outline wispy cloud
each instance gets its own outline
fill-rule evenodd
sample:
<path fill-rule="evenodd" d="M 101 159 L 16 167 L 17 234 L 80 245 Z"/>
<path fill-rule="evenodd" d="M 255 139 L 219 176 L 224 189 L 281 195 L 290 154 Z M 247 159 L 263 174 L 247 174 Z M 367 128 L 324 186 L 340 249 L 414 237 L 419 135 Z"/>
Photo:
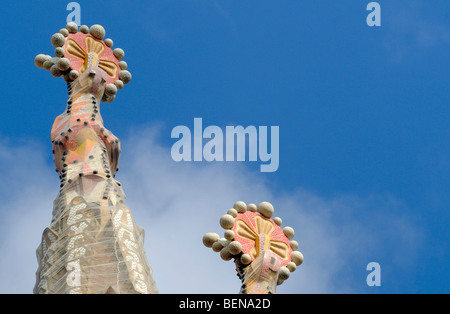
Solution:
<path fill-rule="evenodd" d="M 342 196 L 328 199 L 299 188 L 274 193 L 270 184 L 261 173 L 251 171 L 241 163 L 217 163 L 203 164 L 174 162 L 170 155 L 170 149 L 159 142 L 160 130 L 156 126 L 130 133 L 123 141 L 123 153 L 117 178 L 123 185 L 127 200 L 136 221 L 146 231 L 145 246 L 160 293 L 238 293 L 240 284 L 235 272 L 233 262 L 223 262 L 217 253 L 203 246 L 201 239 L 205 232 L 222 232 L 218 219 L 239 199 L 247 203 L 272 202 L 275 208 L 275 215 L 283 218 L 283 225 L 292 226 L 296 231 L 296 238 L 305 257 L 305 261 L 278 290 L 279 293 L 331 293 L 362 292 L 365 284 L 365 266 L 370 262 L 388 254 L 392 259 L 388 266 L 400 270 L 417 249 L 417 235 L 415 225 L 402 203 L 390 197 L 363 198 L 355 196 Z M 2 231 L 6 235 L 0 241 L 3 254 L 0 260 L 1 293 L 30 293 L 34 284 L 37 263 L 34 253 L 43 230 L 50 222 L 53 199 L 56 195 L 58 181 L 52 166 L 46 163 L 43 158 L 47 153 L 43 147 L 27 148 L 23 146 L 10 146 L 1 141 L 0 151 L 8 151 L 8 155 L 0 154 L 0 162 L 3 178 L 10 184 L 2 184 L 1 196 L 4 200 L 0 213 Z"/>
<path fill-rule="evenodd" d="M 439 47 L 448 47 L 450 43 L 450 24 L 443 14 L 441 18 L 435 14 L 431 15 L 427 14 L 431 10 L 436 12 L 436 8 L 430 8 L 422 1 L 409 1 L 407 5 L 397 2 L 387 3 L 383 4 L 383 20 L 384 22 L 382 27 L 385 31 L 386 36 L 384 41 L 384 45 L 392 54 L 394 60 L 398 61 L 403 60 L 406 56 Z"/>
<path fill-rule="evenodd" d="M 201 239 L 205 232 L 223 232 L 217 221 L 238 199 L 248 203 L 271 202 L 275 208 L 275 214 L 283 218 L 283 225 L 291 225 L 296 231 L 295 239 L 300 243 L 300 250 L 304 253 L 305 261 L 279 289 L 280 293 L 326 293 L 360 292 L 365 284 L 365 267 L 371 260 L 388 256 L 393 258 L 392 268 L 399 270 L 408 259 L 413 259 L 417 251 L 419 235 L 414 220 L 409 216 L 406 205 L 390 196 L 378 196 L 362 197 L 347 195 L 328 199 L 299 188 L 275 193 L 263 174 L 251 171 L 240 163 L 175 163 L 170 156 L 170 148 L 162 146 L 157 140 L 158 130 L 153 128 L 130 135 L 125 143 L 120 177 L 128 197 L 127 201 L 134 213 L 136 219 L 146 230 L 146 246 L 159 288 L 162 293 L 182 292 L 207 293 L 214 291 L 218 293 L 234 293 L 238 291 L 239 285 L 232 263 L 222 261 L 217 253 L 202 246 Z M 148 134 L 143 139 L 139 134 Z"/>
<path fill-rule="evenodd" d="M 35 274 L 37 267 L 35 251 L 39 244 L 43 230 L 47 227 L 51 219 L 53 201 L 58 191 L 58 179 L 52 167 L 46 163 L 44 148 L 32 142 L 17 144 L 17 140 L 10 141 L 0 138 L 0 171 L 2 178 L 0 182 L 0 196 L 2 200 L 0 204 L 0 226 L 3 236 L 0 240 L 0 248 L 3 253 L 0 257 L 0 293 L 32 293 L 35 281 Z"/>

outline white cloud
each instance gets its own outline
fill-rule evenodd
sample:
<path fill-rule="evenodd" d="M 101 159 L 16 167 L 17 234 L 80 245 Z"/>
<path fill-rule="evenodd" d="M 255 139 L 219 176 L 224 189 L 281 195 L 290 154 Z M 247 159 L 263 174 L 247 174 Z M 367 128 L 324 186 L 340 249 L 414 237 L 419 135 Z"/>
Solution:
<path fill-rule="evenodd" d="M 122 182 L 128 198 L 127 203 L 131 207 L 137 222 L 146 229 L 146 249 L 161 293 L 207 293 L 213 291 L 219 293 L 236 293 L 240 284 L 235 274 L 233 263 L 222 261 L 218 254 L 202 246 L 201 239 L 205 232 L 223 232 L 217 221 L 238 199 L 247 203 L 271 202 L 275 208 L 275 216 L 280 216 L 286 225 L 292 226 L 296 231 L 295 239 L 300 243 L 300 250 L 304 253 L 305 261 L 277 291 L 281 293 L 336 293 L 361 291 L 360 287 L 355 285 L 355 279 L 365 285 L 366 265 L 373 260 L 366 259 L 382 256 L 387 252 L 397 259 L 392 267 L 401 267 L 404 260 L 411 257 L 416 250 L 410 241 L 418 236 L 403 204 L 388 196 L 362 198 L 351 196 L 341 196 L 328 200 L 303 190 L 294 188 L 294 192 L 273 193 L 263 174 L 251 171 L 241 163 L 218 162 L 214 163 L 174 162 L 170 156 L 170 148 L 161 146 L 157 141 L 158 129 L 149 129 L 131 134 L 124 144 L 119 178 Z M 382 247 L 386 240 L 391 242 L 389 248 Z M 409 250 L 407 255 L 401 254 Z"/>
<path fill-rule="evenodd" d="M 306 260 L 277 291 L 281 293 L 333 293 L 360 292 L 364 290 L 367 263 L 387 254 L 392 257 L 389 267 L 400 269 L 407 259 L 411 259 L 417 236 L 413 231 L 414 225 L 407 214 L 405 206 L 391 198 L 381 197 L 364 199 L 350 196 L 327 199 L 300 189 L 274 193 L 262 173 L 250 171 L 243 163 L 176 163 L 170 157 L 170 147 L 164 146 L 157 140 L 160 130 L 154 127 L 131 134 L 122 140 L 123 148 L 118 176 L 127 195 L 127 204 L 131 209 L 136 221 L 146 231 L 145 246 L 160 293 L 238 293 L 240 285 L 232 262 L 222 261 L 217 253 L 203 246 L 202 237 L 205 232 L 224 232 L 219 225 L 219 219 L 239 199 L 247 203 L 268 201 L 274 204 L 275 214 L 283 219 L 283 225 L 291 225 L 296 231 L 295 237 Z M 0 143 L 0 159 L 3 178 L 0 195 L 4 199 L 0 213 L 2 231 L 6 234 L 0 242 L 3 254 L 0 260 L 0 293 L 31 293 L 34 284 L 37 263 L 34 253 L 43 230 L 50 223 L 53 200 L 58 190 L 58 179 L 51 165 L 45 162 L 43 156 L 50 154 L 41 147 L 25 148 Z M 389 239 L 389 247 L 382 246 Z"/>
<path fill-rule="evenodd" d="M 7 141 L 0 139 L 0 169 L 2 176 L 0 183 L 0 195 L 1 199 L 0 210 L 0 229 L 3 235 L 0 241 L 0 249 L 2 253 L 0 257 L 0 293 L 32 293 L 35 282 L 35 274 L 37 267 L 35 251 L 39 244 L 43 230 L 47 226 L 51 219 L 53 200 L 57 194 L 59 181 L 53 169 L 45 161 L 42 147 L 32 142 L 26 144 L 22 142 L 17 147 L 17 142 Z"/>

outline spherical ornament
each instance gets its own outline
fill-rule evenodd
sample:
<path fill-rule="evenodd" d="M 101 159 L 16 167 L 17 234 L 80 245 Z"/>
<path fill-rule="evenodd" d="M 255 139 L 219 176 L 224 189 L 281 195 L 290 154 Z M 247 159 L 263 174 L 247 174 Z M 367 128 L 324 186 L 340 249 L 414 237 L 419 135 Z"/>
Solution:
<path fill-rule="evenodd" d="M 122 89 L 124 85 L 123 81 L 119 80 L 118 80 L 114 82 L 114 85 L 118 88 L 116 89 L 120 90 Z"/>
<path fill-rule="evenodd" d="M 290 245 L 293 251 L 297 250 L 299 246 L 298 242 L 294 240 L 291 240 L 290 243 Z"/>
<path fill-rule="evenodd" d="M 229 252 L 233 255 L 235 255 L 239 254 L 242 250 L 242 244 L 237 241 L 232 241 L 228 246 L 228 248 Z"/>
<path fill-rule="evenodd" d="M 288 227 L 284 227 L 283 230 L 284 233 L 288 239 L 292 239 L 294 237 L 295 233 L 293 228 L 286 226 Z"/>
<path fill-rule="evenodd" d="M 67 74 L 63 74 L 62 76 L 66 83 L 67 81 L 67 83 L 71 82 L 71 80 L 69 74 L 70 73 L 65 73 Z"/>
<path fill-rule="evenodd" d="M 55 33 L 51 38 L 51 42 L 54 47 L 62 47 L 65 43 L 65 37 L 60 33 Z"/>
<path fill-rule="evenodd" d="M 226 230 L 224 233 L 224 235 L 225 239 L 226 239 L 230 241 L 234 240 L 235 235 L 233 231 L 231 230 Z"/>
<path fill-rule="evenodd" d="M 228 214 L 234 217 L 235 218 L 237 217 L 238 213 L 238 211 L 236 209 L 232 208 L 228 210 L 227 214 Z"/>
<path fill-rule="evenodd" d="M 251 263 L 252 260 L 250 255 L 248 254 L 243 254 L 240 259 L 240 262 L 245 265 L 249 265 L 247 264 Z"/>
<path fill-rule="evenodd" d="M 228 261 L 232 259 L 232 256 L 228 249 L 228 248 L 224 247 L 226 248 L 223 248 L 220 252 L 220 256 L 223 260 Z"/>
<path fill-rule="evenodd" d="M 297 266 L 294 262 L 290 261 L 292 262 L 290 262 L 285 266 L 288 268 L 291 273 L 295 271 Z"/>
<path fill-rule="evenodd" d="M 257 206 L 255 204 L 251 203 L 252 204 L 248 204 L 247 209 L 249 211 L 256 212 L 257 210 Z"/>
<path fill-rule="evenodd" d="M 113 45 L 113 40 L 109 38 L 108 38 L 104 40 L 104 42 L 110 49 Z"/>
<path fill-rule="evenodd" d="M 132 77 L 131 73 L 130 72 L 126 70 L 123 70 L 119 72 L 119 78 L 124 84 L 128 84 L 131 81 Z"/>
<path fill-rule="evenodd" d="M 273 215 L 274 211 L 273 205 L 268 202 L 263 202 L 259 204 L 257 208 L 258 212 L 259 212 L 264 216 L 268 218 L 269 218 Z"/>
<path fill-rule="evenodd" d="M 82 25 L 81 27 L 80 25 L 79 31 L 85 34 L 88 34 L 89 32 L 89 27 L 86 25 Z"/>
<path fill-rule="evenodd" d="M 220 252 L 223 248 L 222 242 L 221 244 L 218 240 L 217 242 L 213 243 L 212 248 L 214 252 Z"/>
<path fill-rule="evenodd" d="M 302 264 L 304 258 L 302 253 L 298 251 L 293 251 L 291 254 L 291 258 L 292 262 L 293 262 L 298 266 Z"/>
<path fill-rule="evenodd" d="M 273 218 L 273 221 L 279 226 L 283 225 L 282 224 L 282 219 L 280 217 L 277 217 Z"/>
<path fill-rule="evenodd" d="M 70 63 L 69 59 L 65 58 L 60 58 L 58 61 L 57 65 L 58 65 L 59 70 L 63 71 L 67 71 L 70 67 Z"/>
<path fill-rule="evenodd" d="M 44 62 L 45 62 L 49 59 L 46 55 L 42 54 L 38 54 L 35 58 L 34 60 L 35 64 L 38 68 L 43 68 L 44 66 Z"/>
<path fill-rule="evenodd" d="M 60 77 L 61 75 L 61 73 L 57 65 L 55 63 L 50 69 L 50 73 L 55 77 Z"/>
<path fill-rule="evenodd" d="M 96 24 L 94 24 L 96 25 L 92 25 L 89 30 L 89 33 L 94 37 L 101 40 L 105 37 L 106 32 L 102 25 Z"/>
<path fill-rule="evenodd" d="M 103 102 L 110 103 L 114 101 L 116 97 L 116 95 L 109 95 L 103 94 L 102 100 L 101 101 Z"/>
<path fill-rule="evenodd" d="M 59 32 L 65 37 L 67 37 L 69 35 L 69 31 L 65 28 L 62 29 L 61 28 Z"/>
<path fill-rule="evenodd" d="M 233 207 L 234 208 L 240 213 L 242 213 L 246 212 L 247 208 L 247 206 L 243 201 L 239 201 L 235 203 Z"/>
<path fill-rule="evenodd" d="M 49 57 L 51 58 L 47 58 L 47 62 L 46 60 L 43 65 L 44 69 L 49 70 L 50 70 L 52 66 L 56 64 L 59 59 L 58 57 Z"/>
<path fill-rule="evenodd" d="M 126 70 L 128 67 L 127 62 L 123 61 L 120 61 L 119 64 L 121 70 Z"/>
<path fill-rule="evenodd" d="M 78 28 L 77 24 L 73 22 L 69 22 L 68 24 L 67 22 L 66 29 L 71 33 L 76 33 L 78 32 Z"/>
<path fill-rule="evenodd" d="M 71 70 L 69 74 L 69 78 L 72 80 L 76 80 L 79 76 L 79 72 L 75 70 Z"/>
<path fill-rule="evenodd" d="M 228 214 L 226 214 L 220 218 L 220 224 L 222 228 L 227 229 L 232 229 L 234 225 L 234 217 Z"/>
<path fill-rule="evenodd" d="M 283 267 L 281 267 L 279 271 L 279 279 L 281 279 L 283 281 L 289 278 L 290 274 L 290 273 L 289 269 L 285 266 Z"/>
<path fill-rule="evenodd" d="M 206 233 L 203 237 L 202 242 L 203 240 L 203 243 L 206 247 L 211 248 L 212 246 L 220 237 L 217 233 Z"/>
<path fill-rule="evenodd" d="M 105 87 L 105 94 L 109 96 L 111 96 L 116 95 L 117 91 L 117 87 L 113 84 L 107 84 Z"/>
<path fill-rule="evenodd" d="M 63 48 L 61 47 L 57 47 L 55 50 L 55 56 L 60 57 L 60 58 L 64 57 L 65 52 Z"/>
<path fill-rule="evenodd" d="M 43 68 L 46 70 L 50 70 L 51 68 L 54 64 L 53 60 L 51 59 L 46 60 L 43 64 Z"/>
<path fill-rule="evenodd" d="M 117 48 L 113 50 L 113 53 L 114 55 L 119 61 L 123 59 L 125 55 L 125 54 L 124 50 L 120 48 Z"/>

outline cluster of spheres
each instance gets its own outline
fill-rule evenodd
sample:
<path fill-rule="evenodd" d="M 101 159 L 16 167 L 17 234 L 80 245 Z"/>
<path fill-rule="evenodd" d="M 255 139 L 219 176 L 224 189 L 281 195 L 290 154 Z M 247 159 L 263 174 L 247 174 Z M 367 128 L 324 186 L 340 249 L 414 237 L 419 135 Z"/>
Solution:
<path fill-rule="evenodd" d="M 286 226 L 281 229 L 282 221 L 280 217 L 271 218 L 274 213 L 274 208 L 272 204 L 268 202 L 263 202 L 258 205 L 252 204 L 246 205 L 243 201 L 239 201 L 234 204 L 233 208 L 229 209 L 227 213 L 221 217 L 219 222 L 221 227 L 225 230 L 224 237 L 220 237 L 218 233 L 206 233 L 203 237 L 203 243 L 206 247 L 211 248 L 214 252 L 218 252 L 223 260 L 228 261 L 234 259 L 238 267 L 246 267 L 256 258 L 251 256 L 249 248 L 246 243 L 242 243 L 242 240 L 238 240 L 235 233 L 237 220 L 242 216 L 238 216 L 248 211 L 255 213 L 252 217 L 260 216 L 266 221 L 274 225 L 270 229 L 272 233 L 277 233 L 272 230 L 279 228 L 280 234 L 284 234 L 285 242 L 289 243 L 290 253 L 286 265 L 280 268 L 278 280 L 278 284 L 282 284 L 285 280 L 289 278 L 290 274 L 295 271 L 297 267 L 303 263 L 303 256 L 301 252 L 297 250 L 299 246 L 297 242 L 293 238 L 295 233 L 292 227 Z M 256 242 L 251 242 L 252 245 L 257 246 Z M 256 226 L 257 222 L 253 225 Z M 246 246 L 245 250 L 243 246 Z"/>

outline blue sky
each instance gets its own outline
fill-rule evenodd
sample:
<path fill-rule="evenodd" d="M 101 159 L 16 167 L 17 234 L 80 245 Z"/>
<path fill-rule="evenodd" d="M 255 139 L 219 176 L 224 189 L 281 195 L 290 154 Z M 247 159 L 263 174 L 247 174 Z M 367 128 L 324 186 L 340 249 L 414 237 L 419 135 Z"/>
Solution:
<path fill-rule="evenodd" d="M 280 293 L 314 292 L 403 293 L 449 292 L 450 106 L 450 3 L 445 0 L 378 1 L 382 9 L 381 27 L 369 27 L 366 23 L 368 1 L 288 1 L 154 0 L 148 1 L 80 1 L 82 25 L 102 24 L 117 47 L 124 49 L 133 81 L 122 90 L 112 104 L 102 104 L 102 115 L 106 126 L 124 143 L 118 180 L 122 182 L 136 220 L 146 231 L 147 253 L 161 292 L 186 291 L 190 287 L 172 283 L 195 267 L 204 274 L 204 284 L 196 284 L 194 292 L 238 292 L 239 286 L 232 266 L 201 245 L 202 233 L 220 231 L 218 220 L 236 200 L 257 203 L 266 200 L 274 204 L 276 212 L 294 228 L 306 261 L 279 289 Z M 3 54 L 0 101 L 3 117 L 0 127 L 0 173 L 5 180 L 1 183 L 0 228 L 11 233 L 15 240 L 0 238 L 0 247 L 10 255 L 1 258 L 0 287 L 0 292 L 31 292 L 37 265 L 34 254 L 42 231 L 51 220 L 52 202 L 58 191 L 58 178 L 53 169 L 49 135 L 53 120 L 65 109 L 66 93 L 64 81 L 34 66 L 34 55 L 54 53 L 49 38 L 67 23 L 66 1 L 16 1 L 2 4 L 0 12 L 0 44 Z M 204 125 L 280 126 L 280 168 L 274 173 L 259 173 L 259 162 L 175 163 L 170 157 L 172 127 L 183 124 L 192 129 L 195 117 L 202 117 Z M 382 287 L 368 287 L 366 265 L 373 261 L 379 262 L 382 270 Z M 192 251 L 177 252 L 174 247 L 180 237 L 163 235 L 167 230 L 180 229 L 192 239 Z M 172 256 L 174 262 L 181 253 L 192 254 L 192 264 L 169 262 L 163 257 Z M 191 228 L 182 224 L 184 210 L 197 217 Z"/>

